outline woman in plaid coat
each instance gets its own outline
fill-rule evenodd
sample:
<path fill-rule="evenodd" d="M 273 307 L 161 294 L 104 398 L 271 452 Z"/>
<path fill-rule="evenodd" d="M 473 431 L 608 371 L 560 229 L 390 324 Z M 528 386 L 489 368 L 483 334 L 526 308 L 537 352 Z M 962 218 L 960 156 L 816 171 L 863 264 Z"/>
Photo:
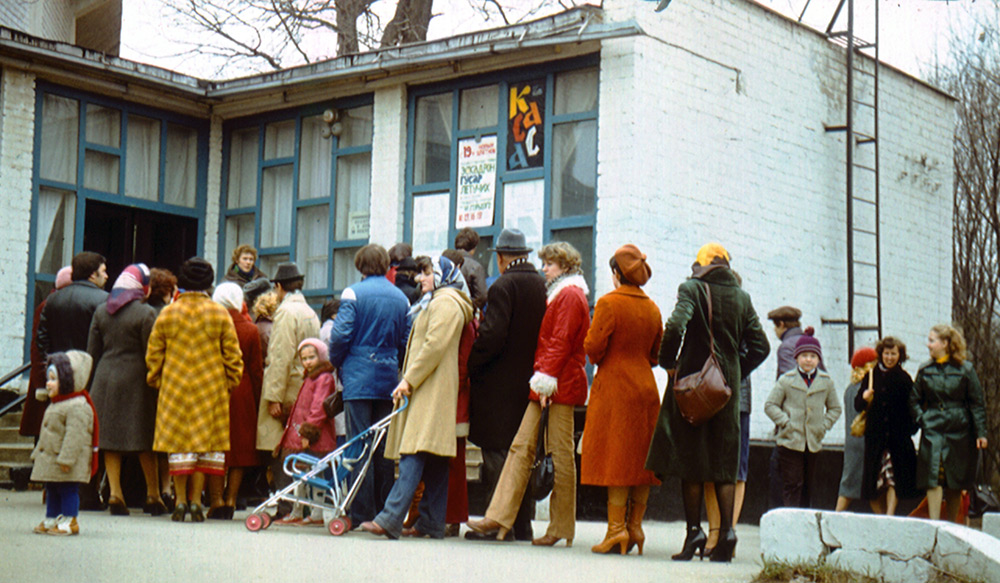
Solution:
<path fill-rule="evenodd" d="M 234 326 L 226 309 L 212 301 L 205 291 L 214 282 L 214 271 L 204 259 L 191 258 L 181 267 L 178 282 L 183 292 L 177 300 L 162 311 L 152 330 L 146 355 L 147 383 L 159 392 L 153 449 L 169 453 L 170 472 L 173 477 L 177 504 L 171 519 L 181 522 L 189 509 L 192 521 L 204 521 L 200 502 L 206 474 L 221 476 L 224 472 L 225 451 L 229 449 L 229 392 L 240 383 L 243 368 L 242 356 Z"/>

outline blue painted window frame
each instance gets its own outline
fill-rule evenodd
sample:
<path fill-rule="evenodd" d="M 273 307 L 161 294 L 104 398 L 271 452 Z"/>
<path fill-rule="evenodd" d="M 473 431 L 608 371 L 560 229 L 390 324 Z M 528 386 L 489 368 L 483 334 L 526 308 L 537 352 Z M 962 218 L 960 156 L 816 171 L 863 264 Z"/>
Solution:
<path fill-rule="evenodd" d="M 417 86 L 409 90 L 407 118 L 407 156 L 405 176 L 404 240 L 412 241 L 413 200 L 416 195 L 449 192 L 448 242 L 450 247 L 458 231 L 456 227 L 458 144 L 461 139 L 496 134 L 498 157 L 494 225 L 474 228 L 480 236 L 496 238 L 501 232 L 504 219 L 503 184 L 543 178 L 544 182 L 543 244 L 551 243 L 553 231 L 587 227 L 591 228 L 592 250 L 596 242 L 596 215 L 598 194 L 595 198 L 593 211 L 587 214 L 556 218 L 551 217 L 552 169 L 552 156 L 555 125 L 570 122 L 598 120 L 600 106 L 599 97 L 593 110 L 559 115 L 554 114 L 555 75 L 576 70 L 600 67 L 600 55 L 595 54 L 439 83 Z M 505 114 L 509 105 L 509 84 L 539 79 L 543 77 L 546 85 L 544 127 L 545 144 L 543 167 L 523 170 L 508 170 L 506 162 L 507 142 L 507 118 Z M 449 181 L 414 185 L 416 102 L 420 97 L 452 92 L 452 127 Z M 459 131 L 460 100 L 462 90 L 485 86 L 497 83 L 499 92 L 497 125 Z M 583 257 L 585 275 L 590 282 L 594 281 L 594 254 L 590 257 Z M 495 260 L 491 259 L 489 268 L 492 274 L 496 272 Z"/>
<path fill-rule="evenodd" d="M 74 193 L 76 197 L 73 254 L 82 252 L 87 201 L 102 202 L 192 218 L 198 221 L 197 232 L 203 233 L 207 195 L 208 121 L 126 101 L 111 98 L 43 81 L 36 81 L 32 182 L 32 206 L 27 276 L 28 286 L 26 305 L 26 329 L 31 330 L 35 304 L 35 287 L 38 282 L 54 283 L 56 274 L 35 273 L 39 191 L 42 186 Z M 75 184 L 40 178 L 40 167 L 44 98 L 46 94 L 72 99 L 78 102 L 77 166 Z M 124 196 L 128 135 L 128 115 L 135 115 L 160 121 L 160 137 L 158 185 L 157 201 Z M 197 153 L 196 194 L 194 208 L 164 203 L 167 132 L 168 123 L 190 128 L 197 132 Z M 86 107 L 91 104 L 119 111 L 120 118 L 120 141 L 118 148 L 86 142 Z M 112 193 L 86 188 L 84 180 L 86 150 L 116 155 L 119 159 L 118 192 Z M 29 358 L 31 337 L 25 339 L 25 356 Z M 198 253 L 202 254 L 204 242 L 200 236 L 197 240 Z"/>
<path fill-rule="evenodd" d="M 220 270 L 227 269 L 232 262 L 225 248 L 227 219 L 237 216 L 254 216 L 254 235 L 253 246 L 258 249 L 258 255 L 288 255 L 290 261 L 296 261 L 296 243 L 297 215 L 299 209 L 314 206 L 329 205 L 328 238 L 329 255 L 327 281 L 325 287 L 304 289 L 303 293 L 314 302 L 323 297 L 339 294 L 342 290 L 333 286 L 334 271 L 333 266 L 334 252 L 339 249 L 359 247 L 368 243 L 371 236 L 361 239 L 345 239 L 339 240 L 335 239 L 336 217 L 337 164 L 340 157 L 373 152 L 371 142 L 366 146 L 339 147 L 340 137 L 332 136 L 331 191 L 329 196 L 304 199 L 299 199 L 299 175 L 302 123 L 303 119 L 322 114 L 326 109 L 344 110 L 372 105 L 374 112 L 374 95 L 369 93 L 258 115 L 232 119 L 223 124 L 223 147 L 218 256 Z M 291 233 L 289 245 L 261 248 L 260 243 L 261 238 L 259 214 L 261 206 L 263 170 L 271 166 L 293 165 L 293 201 Z M 255 206 L 228 209 L 230 153 L 233 133 L 256 127 L 258 132 Z M 265 135 L 267 124 L 295 120 L 294 154 L 290 157 L 264 160 Z"/>

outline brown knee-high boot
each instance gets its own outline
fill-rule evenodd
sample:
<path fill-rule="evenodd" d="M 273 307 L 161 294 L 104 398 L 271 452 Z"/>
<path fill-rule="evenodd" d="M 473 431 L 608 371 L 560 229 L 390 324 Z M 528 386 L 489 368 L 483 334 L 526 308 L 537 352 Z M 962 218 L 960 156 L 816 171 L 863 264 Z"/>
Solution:
<path fill-rule="evenodd" d="M 608 519 L 608 529 L 604 540 L 600 543 L 592 547 L 592 552 L 603 554 L 611 552 L 616 546 L 620 546 L 620 554 L 626 554 L 626 548 L 629 541 L 629 535 L 626 529 L 625 524 L 626 506 L 622 505 L 615 505 L 609 502 L 607 507 Z"/>
<path fill-rule="evenodd" d="M 643 517 L 646 510 L 646 502 L 641 503 L 633 498 L 630 502 L 627 524 L 628 544 L 626 552 L 630 552 L 633 546 L 637 546 L 639 555 L 643 555 L 643 548 L 645 539 L 644 532 L 642 528 Z"/>

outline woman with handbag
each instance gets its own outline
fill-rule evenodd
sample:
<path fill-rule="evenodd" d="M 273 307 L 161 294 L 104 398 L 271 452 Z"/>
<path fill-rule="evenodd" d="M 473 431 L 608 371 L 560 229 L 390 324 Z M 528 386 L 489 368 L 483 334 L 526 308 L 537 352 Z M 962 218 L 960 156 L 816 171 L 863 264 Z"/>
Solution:
<path fill-rule="evenodd" d="M 976 479 L 977 449 L 986 449 L 988 442 L 983 392 L 974 368 L 967 358 L 965 341 L 961 333 L 950 325 L 940 324 L 930 329 L 927 345 L 931 359 L 919 368 L 910 397 L 910 408 L 914 419 L 921 432 L 916 478 L 917 488 L 927 489 L 928 511 L 931 519 L 940 519 L 942 497 L 947 505 L 947 520 L 954 521 L 960 509 L 962 490 L 973 490 Z"/>
<path fill-rule="evenodd" d="M 721 518 L 719 539 L 710 557 L 714 561 L 731 561 L 736 545 L 736 535 L 732 528 L 740 444 L 739 398 L 734 395 L 711 417 L 696 426 L 684 417 L 691 412 L 682 409 L 680 395 L 675 396 L 675 386 L 692 374 L 704 369 L 713 356 L 727 386 L 738 390 L 740 379 L 748 375 L 767 358 L 769 345 L 749 295 L 741 289 L 729 265 L 729 254 L 720 244 L 710 242 L 700 249 L 692 269 L 692 277 L 679 286 L 677 303 L 665 327 L 659 353 L 659 364 L 668 371 L 668 384 L 645 465 L 660 477 L 675 476 L 680 478 L 687 529 L 683 550 L 671 558 L 675 560 L 690 560 L 698 549 L 704 554 L 707 537 L 700 525 L 704 482 L 714 482 Z M 740 351 L 741 343 L 745 343 L 745 352 Z"/>
<path fill-rule="evenodd" d="M 662 330 L 660 311 L 651 299 L 640 289 L 650 278 L 651 270 L 643 253 L 635 245 L 627 244 L 617 250 L 610 262 L 614 290 L 597 300 L 592 323 L 584 341 L 585 352 L 597 369 L 592 386 L 582 443 L 581 484 L 608 487 L 608 529 L 604 540 L 591 548 L 594 553 L 607 553 L 617 549 L 623 555 L 635 544 L 641 554 L 644 537 L 641 526 L 651 485 L 660 484 L 653 473 L 642 466 L 654 427 L 659 400 L 659 394 L 651 367 L 655 365 Z"/>
<path fill-rule="evenodd" d="M 898 498 L 911 498 L 915 496 L 916 455 L 910 436 L 917 431 L 910 414 L 908 401 L 913 385 L 912 379 L 901 365 L 907 358 L 905 344 L 895 337 L 887 336 L 878 342 L 876 347 L 879 363 L 860 384 L 854 400 L 854 410 L 866 411 L 863 431 L 865 447 L 861 494 L 870 504 L 874 513 L 894 515 Z"/>
<path fill-rule="evenodd" d="M 863 431 L 856 435 L 852 435 L 852 427 L 858 424 L 855 416 L 855 422 L 844 422 L 845 439 L 844 446 L 844 460 L 835 511 L 839 512 L 848 510 L 852 502 L 862 497 L 862 478 L 865 450 Z M 855 350 L 850 362 L 852 369 L 850 376 L 850 382 L 843 394 L 844 411 L 852 411 L 855 400 L 864 379 L 868 378 L 868 373 L 878 364 L 878 355 L 874 348 L 865 346 Z"/>
<path fill-rule="evenodd" d="M 539 252 L 547 282 L 547 308 L 540 327 L 533 374 L 529 382 L 531 389 L 530 400 L 512 444 L 484 519 L 466 523 L 474 531 L 486 534 L 496 531 L 500 539 L 513 527 L 523 496 L 530 495 L 529 480 L 536 457 L 536 442 L 541 431 L 554 465 L 555 476 L 550 503 L 550 523 L 545 535 L 532 541 L 535 546 L 552 546 L 563 539 L 571 546 L 575 531 L 576 491 L 576 473 L 573 437 L 574 431 L 574 407 L 585 403 L 587 395 L 584 342 L 590 323 L 587 298 L 588 288 L 582 274 L 580 253 L 567 242 L 556 242 L 543 247 Z M 543 413 L 547 410 L 547 427 L 541 426 L 546 417 Z"/>

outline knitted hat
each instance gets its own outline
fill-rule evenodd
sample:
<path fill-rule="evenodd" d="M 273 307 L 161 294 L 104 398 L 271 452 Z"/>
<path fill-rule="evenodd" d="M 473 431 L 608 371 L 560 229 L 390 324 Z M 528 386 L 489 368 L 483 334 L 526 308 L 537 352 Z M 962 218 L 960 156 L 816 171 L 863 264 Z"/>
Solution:
<path fill-rule="evenodd" d="M 205 291 L 212 287 L 214 280 L 214 271 L 211 265 L 205 259 L 198 257 L 192 257 L 183 263 L 180 268 L 178 275 L 178 286 L 183 289 L 189 291 Z"/>
<path fill-rule="evenodd" d="M 852 368 L 858 368 L 862 367 L 870 362 L 876 361 L 878 357 L 876 350 L 868 346 L 864 346 L 856 350 L 850 362 Z"/>
<path fill-rule="evenodd" d="M 711 242 L 702 246 L 699 250 L 696 257 L 696 262 L 703 267 L 712 264 L 715 259 L 723 259 L 728 266 L 730 256 L 726 249 L 719 243 Z"/>
<path fill-rule="evenodd" d="M 244 301 L 244 294 L 241 286 L 232 282 L 224 282 L 217 286 L 213 294 L 213 300 L 227 309 L 241 311 Z"/>
<path fill-rule="evenodd" d="M 614 253 L 614 258 L 620 270 L 628 281 L 639 286 L 645 285 L 650 278 L 652 273 L 651 268 L 646 261 L 647 257 L 634 244 L 625 244 Z"/>
<path fill-rule="evenodd" d="M 72 283 L 72 266 L 65 266 L 57 272 L 55 283 L 55 290 L 61 289 Z"/>
<path fill-rule="evenodd" d="M 306 338 L 297 346 L 297 353 L 301 352 L 302 348 L 306 346 L 311 346 L 315 348 L 321 361 L 329 361 L 329 351 L 327 345 L 321 340 L 317 338 Z"/>
<path fill-rule="evenodd" d="M 820 343 L 818 339 L 814 337 L 814 330 L 812 327 L 808 327 L 798 339 L 795 346 L 794 355 L 796 358 L 801 354 L 807 352 L 813 352 L 822 358 L 822 353 Z"/>

